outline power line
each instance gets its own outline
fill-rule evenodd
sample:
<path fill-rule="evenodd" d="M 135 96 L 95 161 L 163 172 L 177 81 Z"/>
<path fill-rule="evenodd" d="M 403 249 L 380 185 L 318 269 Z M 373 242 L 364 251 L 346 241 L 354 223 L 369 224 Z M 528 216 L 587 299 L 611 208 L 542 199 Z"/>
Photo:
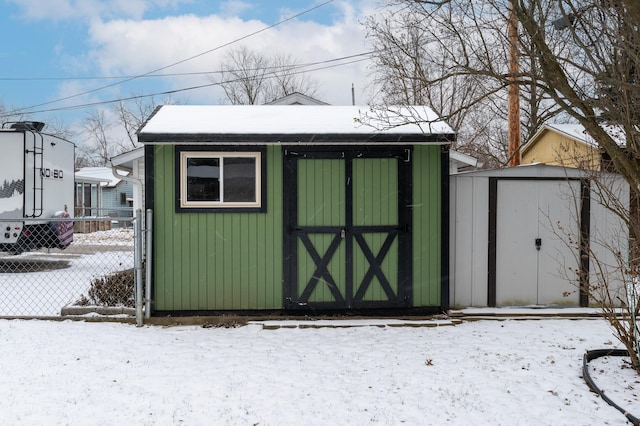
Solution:
<path fill-rule="evenodd" d="M 20 114 L 24 114 L 26 110 L 64 101 L 95 92 L 118 85 L 140 78 L 154 74 L 158 72 L 192 60 L 241 41 L 274 28 L 280 25 L 316 10 L 334 1 L 335 0 L 328 0 L 324 2 L 304 11 L 266 27 L 208 50 L 195 55 L 173 63 L 160 68 L 113 83 L 79 93 L 54 100 L 13 110 L 11 113 L 15 115 Z"/>
<path fill-rule="evenodd" d="M 76 77 L 0 77 L 0 81 L 26 81 L 30 82 L 39 81 L 72 81 L 95 80 L 119 80 L 143 78 L 160 78 L 186 76 L 219 74 L 227 72 L 252 71 L 257 71 L 275 69 L 292 69 L 317 65 L 345 60 L 365 56 L 369 56 L 377 51 L 369 51 L 356 54 L 320 61 L 304 63 L 295 63 L 288 65 L 262 67 L 258 68 L 252 68 L 240 70 L 221 70 L 199 71 L 177 73 L 155 74 L 147 74 L 136 76 L 125 75 L 119 76 L 98 76 Z"/>
<path fill-rule="evenodd" d="M 199 85 L 148 94 L 136 95 L 114 99 L 54 108 L 50 108 L 37 110 L 27 110 L 19 113 L 26 115 L 40 113 L 62 111 L 69 111 L 110 104 L 138 99 L 148 98 L 158 96 L 165 96 L 187 91 L 195 90 L 232 83 L 243 80 L 242 78 L 219 82 L 215 82 Z M 364 61 L 369 59 L 368 56 L 358 59 L 354 59 L 347 62 L 319 67 L 309 70 L 299 70 L 291 73 L 290 75 L 318 71 L 352 64 Z M 267 74 L 266 78 L 276 78 L 280 74 L 274 71 L 271 75 Z M 10 113 L 0 114 L 0 117 L 9 117 L 17 114 L 11 111 Z M 319 64 L 335 62 L 336 60 L 321 61 Z M 366 54 L 351 55 L 351 57 L 358 57 Z M 288 70 L 283 71 L 288 72 Z"/>

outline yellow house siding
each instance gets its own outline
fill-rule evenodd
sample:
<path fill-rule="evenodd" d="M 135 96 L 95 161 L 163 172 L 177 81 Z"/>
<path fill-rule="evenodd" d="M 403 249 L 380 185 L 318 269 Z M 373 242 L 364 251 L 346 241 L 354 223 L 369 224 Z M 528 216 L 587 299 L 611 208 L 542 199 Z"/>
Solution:
<path fill-rule="evenodd" d="M 599 151 L 594 147 L 566 136 L 560 133 L 550 131 L 546 131 L 540 137 L 529 142 L 530 146 L 526 146 L 522 153 L 521 164 L 545 163 L 544 164 L 586 169 L 595 170 L 599 170 L 600 166 L 599 155 Z"/>

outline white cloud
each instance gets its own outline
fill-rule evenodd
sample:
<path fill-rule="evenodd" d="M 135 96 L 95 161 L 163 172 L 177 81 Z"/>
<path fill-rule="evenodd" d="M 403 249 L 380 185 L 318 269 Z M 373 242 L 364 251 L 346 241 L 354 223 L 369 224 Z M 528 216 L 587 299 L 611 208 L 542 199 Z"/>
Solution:
<path fill-rule="evenodd" d="M 6 0 L 18 4 L 24 16 L 30 19 L 55 21 L 84 19 L 88 33 L 79 35 L 84 50 L 78 51 L 70 44 L 58 44 L 54 47 L 57 59 L 69 75 L 106 76 L 141 75 L 224 45 L 273 24 L 273 16 L 264 22 L 242 18 L 249 10 L 243 8 L 252 1 L 228 1 L 221 6 L 216 15 L 202 16 L 177 14 L 179 4 L 188 0 L 20 0 Z M 314 22 L 314 14 L 308 14 L 243 40 L 241 44 L 266 54 L 276 53 L 289 55 L 300 63 L 320 62 L 368 51 L 361 22 L 373 12 L 374 0 L 335 0 L 332 4 L 321 7 L 322 23 Z M 155 93 L 209 84 L 210 80 L 201 74 L 160 78 L 139 78 L 123 84 L 116 84 L 116 80 L 70 80 L 56 84 L 56 90 L 48 93 L 42 101 L 68 99 L 43 106 L 44 109 L 91 104 L 95 106 L 72 111 L 53 111 L 42 120 L 52 122 L 64 116 L 70 128 L 78 132 L 75 141 L 83 145 L 82 120 L 97 108 L 110 109 L 112 104 L 99 104 L 105 101 L 146 93 Z M 314 71 L 308 74 L 319 82 L 318 98 L 334 105 L 351 105 L 351 84 L 356 86 L 356 104 L 368 102 L 366 86 L 368 61 L 350 65 Z M 164 73 L 188 73 L 218 70 L 224 54 L 241 43 L 235 43 L 166 69 Z M 205 89 L 179 92 L 171 95 L 172 99 L 181 103 L 204 104 L 220 103 L 225 96 L 220 88 L 210 87 Z M 282 20 L 302 11 L 278 8 L 277 13 Z M 152 14 L 162 18 L 148 19 L 143 16 Z M 159 95 L 155 100 L 161 102 L 166 96 Z M 103 86 L 111 86 L 97 91 L 92 90 Z"/>
<path fill-rule="evenodd" d="M 143 74 L 211 50 L 265 28 L 274 22 L 241 19 L 252 0 L 229 0 L 220 5 L 217 15 L 202 16 L 178 14 L 180 4 L 190 0 L 26 0 L 6 0 L 17 4 L 26 18 L 46 20 L 85 19 L 88 33 L 79 37 L 85 40 L 85 51 L 74 51 L 67 45 L 56 45 L 58 61 L 64 65 L 70 75 L 114 76 Z M 289 55 L 300 63 L 319 62 L 369 51 L 361 22 L 373 12 L 378 2 L 371 0 L 336 0 L 318 10 L 243 40 L 241 44 L 266 54 L 277 53 Z M 337 105 L 351 104 L 351 85 L 355 83 L 357 104 L 366 103 L 367 61 L 350 65 L 314 71 L 309 75 L 319 82 L 319 99 Z M 195 75 L 157 79 L 139 79 L 68 100 L 65 105 L 115 99 L 135 94 L 176 90 L 210 83 L 206 76 Z M 217 71 L 224 54 L 241 43 L 235 43 L 163 71 L 167 73 Z M 193 103 L 217 103 L 224 98 L 222 92 L 217 87 L 174 94 L 172 98 Z M 113 83 L 113 81 L 77 81 L 58 86 L 57 96 L 63 97 Z M 291 16 L 303 10 L 288 11 L 280 7 L 277 12 L 282 19 Z M 143 16 L 152 12 L 156 16 L 167 16 L 151 20 Z M 323 17 L 322 24 L 313 20 L 321 12 Z M 322 2 L 309 0 L 306 7 Z M 153 87 L 150 83 L 162 81 L 163 85 Z"/>
<path fill-rule="evenodd" d="M 154 20 L 128 20 L 94 21 L 91 26 L 89 42 L 92 47 L 88 55 L 89 60 L 98 67 L 97 74 L 112 75 L 123 75 L 142 74 L 208 51 L 265 28 L 267 24 L 255 20 L 247 21 L 232 17 L 183 15 Z M 363 9 L 351 2 L 336 2 L 338 8 L 332 25 L 324 25 L 301 19 L 289 22 L 241 41 L 245 46 L 266 53 L 287 53 L 301 63 L 317 62 L 365 52 L 367 48 L 362 27 Z M 357 103 L 365 103 L 364 94 L 368 63 L 361 62 L 356 64 L 313 72 L 311 76 L 320 82 L 320 99 L 333 104 L 351 104 L 351 84 L 355 83 L 357 91 Z M 233 47 L 228 46 L 163 71 L 168 73 L 213 71 L 219 69 L 221 57 Z M 192 103 L 214 103 L 222 98 L 222 93 L 212 89 L 184 93 Z M 167 79 L 169 88 L 175 89 L 209 83 L 205 76 L 193 76 Z"/>

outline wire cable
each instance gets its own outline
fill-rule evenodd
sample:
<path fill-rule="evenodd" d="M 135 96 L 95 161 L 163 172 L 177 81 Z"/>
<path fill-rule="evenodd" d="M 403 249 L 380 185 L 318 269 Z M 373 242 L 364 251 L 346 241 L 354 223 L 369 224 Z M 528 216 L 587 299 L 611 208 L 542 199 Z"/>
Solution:
<path fill-rule="evenodd" d="M 25 107 L 16 109 L 10 112 L 14 115 L 24 114 L 31 109 L 60 102 L 84 95 L 92 93 L 153 74 L 158 72 L 195 59 L 228 46 L 239 42 L 274 28 L 285 23 L 316 10 L 334 1 L 335 0 L 328 0 L 292 16 L 236 39 L 195 55 L 145 73 L 138 75 L 113 83 L 62 98 Z"/>
<path fill-rule="evenodd" d="M 69 111 L 110 104 L 138 99 L 160 96 L 165 96 L 187 91 L 195 90 L 232 83 L 244 80 L 244 78 L 237 78 L 239 79 L 228 80 L 221 82 L 215 82 L 199 85 L 153 93 L 148 94 L 136 95 L 114 99 L 74 105 L 36 110 L 29 110 L 19 113 L 26 115 L 40 113 L 62 111 Z M 368 57 L 356 59 L 347 62 L 319 67 L 309 70 L 300 70 L 292 72 L 290 75 L 294 75 L 304 73 L 308 73 L 342 66 L 365 61 L 369 59 Z M 267 79 L 277 77 L 281 74 L 274 71 L 266 76 Z M 0 114 L 0 117 L 9 117 L 17 113 L 9 112 Z M 334 62 L 334 60 L 320 62 L 319 64 Z M 353 55 L 350 57 L 356 57 L 362 55 Z"/>
<path fill-rule="evenodd" d="M 252 68 L 241 70 L 221 70 L 199 71 L 176 73 L 154 74 L 148 74 L 136 76 L 125 75 L 119 76 L 98 76 L 76 77 L 0 77 L 0 81 L 26 81 L 30 82 L 39 81 L 72 81 L 95 80 L 118 80 L 144 78 L 161 78 L 182 76 L 203 75 L 220 74 L 226 72 L 253 71 L 257 71 L 275 69 L 292 69 L 334 62 L 365 56 L 369 56 L 377 52 L 375 51 L 370 51 L 321 61 L 303 63 L 294 63 L 289 65 L 273 66 L 257 68 Z"/>

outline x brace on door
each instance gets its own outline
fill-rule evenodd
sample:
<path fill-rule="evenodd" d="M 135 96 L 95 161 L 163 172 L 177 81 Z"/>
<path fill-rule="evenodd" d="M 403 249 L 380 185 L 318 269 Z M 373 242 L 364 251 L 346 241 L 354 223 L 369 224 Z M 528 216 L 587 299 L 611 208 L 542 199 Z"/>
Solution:
<path fill-rule="evenodd" d="M 334 238 L 328 248 L 322 257 L 321 257 L 305 232 L 298 235 L 316 265 L 316 269 L 301 295 L 299 302 L 306 303 L 318 284 L 320 279 L 324 279 L 333 296 L 338 303 L 347 304 L 341 294 L 335 281 L 328 270 L 328 265 L 342 241 L 341 235 L 342 230 L 334 236 Z"/>
<path fill-rule="evenodd" d="M 386 238 L 377 256 L 374 256 L 371 250 L 365 240 L 362 234 L 355 234 L 354 236 L 362 250 L 369 263 L 369 268 L 362 281 L 359 285 L 353 300 L 359 301 L 362 300 L 373 279 L 374 275 L 378 278 L 380 284 L 389 300 L 394 300 L 398 298 L 393 290 L 389 281 L 381 269 L 381 265 L 390 249 L 393 242 L 397 235 L 397 231 L 391 231 Z"/>

